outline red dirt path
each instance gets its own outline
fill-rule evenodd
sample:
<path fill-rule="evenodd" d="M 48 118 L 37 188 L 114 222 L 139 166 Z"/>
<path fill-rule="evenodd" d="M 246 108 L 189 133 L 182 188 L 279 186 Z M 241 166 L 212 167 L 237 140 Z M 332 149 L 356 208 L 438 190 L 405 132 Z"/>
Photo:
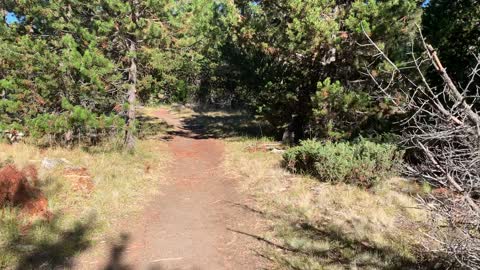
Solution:
<path fill-rule="evenodd" d="M 255 234 L 257 223 L 254 214 L 238 206 L 244 203 L 246 198 L 236 190 L 235 180 L 226 177 L 221 165 L 224 157 L 224 146 L 222 140 L 210 139 L 196 139 L 190 131 L 182 129 L 181 121 L 164 109 L 160 109 L 156 115 L 176 127 L 176 135 L 167 143 L 173 158 L 168 173 L 169 184 L 161 188 L 161 194 L 155 197 L 146 207 L 140 219 L 128 221 L 122 241 L 113 247 L 111 254 L 99 261 L 102 269 L 140 269 L 175 270 L 185 269 L 205 270 L 228 269 L 262 269 L 262 260 L 254 254 L 257 244 L 253 238 L 234 232 L 239 231 Z M 82 269 L 98 269 L 91 264 L 78 267 Z"/>

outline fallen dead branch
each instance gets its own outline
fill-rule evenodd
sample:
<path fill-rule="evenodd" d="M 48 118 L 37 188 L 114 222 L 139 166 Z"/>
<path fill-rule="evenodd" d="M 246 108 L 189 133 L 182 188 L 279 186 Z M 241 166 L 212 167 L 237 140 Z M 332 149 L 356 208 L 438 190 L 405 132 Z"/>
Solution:
<path fill-rule="evenodd" d="M 403 123 L 403 143 L 411 154 L 410 163 L 406 171 L 410 175 L 428 182 L 433 186 L 447 188 L 453 191 L 449 196 L 421 198 L 422 204 L 430 210 L 434 219 L 435 230 L 427 235 L 441 247 L 431 251 L 442 255 L 451 266 L 467 269 L 480 269 L 480 208 L 478 199 L 480 198 L 480 115 L 476 109 L 480 106 L 478 101 L 480 86 L 476 84 L 480 75 L 480 55 L 476 57 L 477 63 L 470 74 L 469 83 L 463 87 L 452 80 L 434 48 L 426 42 L 418 26 L 420 38 L 417 49 L 412 45 L 410 66 L 398 68 L 365 32 L 370 44 L 387 63 L 394 67 L 383 81 L 374 77 L 367 68 L 367 73 L 374 79 L 382 97 L 388 99 L 401 94 L 405 102 L 400 103 L 392 99 L 392 103 L 407 116 Z M 426 76 L 426 71 L 432 66 L 444 83 L 439 87 L 432 86 Z"/>

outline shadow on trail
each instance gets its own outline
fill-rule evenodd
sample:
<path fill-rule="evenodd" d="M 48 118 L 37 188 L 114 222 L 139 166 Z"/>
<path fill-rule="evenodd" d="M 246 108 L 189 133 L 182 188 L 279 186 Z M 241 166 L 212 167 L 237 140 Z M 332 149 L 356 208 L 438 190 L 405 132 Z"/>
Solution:
<path fill-rule="evenodd" d="M 142 114 L 141 114 L 137 117 L 138 125 L 137 127 L 138 131 L 138 137 L 141 139 L 146 139 L 150 138 L 155 137 L 159 134 L 165 133 L 172 129 L 174 127 L 163 120 L 156 117 L 149 116 Z"/>
<path fill-rule="evenodd" d="M 182 122 L 184 131 L 173 135 L 188 136 L 195 139 L 214 139 L 240 137 L 259 138 L 270 134 L 271 132 L 267 124 L 257 120 L 247 114 L 239 113 L 218 113 L 220 114 L 199 113 L 183 120 Z"/>
<path fill-rule="evenodd" d="M 139 269 L 138 266 L 133 265 L 133 266 L 125 262 L 125 258 L 129 243 L 130 243 L 130 235 L 125 233 L 121 233 L 118 239 L 115 243 L 111 244 L 110 251 L 109 259 L 107 265 L 102 270 L 132 270 Z M 157 263 L 157 264 L 151 266 L 146 269 L 150 270 L 181 270 L 178 268 L 170 268 Z M 201 268 L 195 267 L 190 270 L 202 270 Z"/>
<path fill-rule="evenodd" d="M 129 241 L 130 236 L 127 234 L 121 234 L 118 243 L 113 243 L 111 247 L 110 254 L 110 258 L 106 267 L 105 266 L 105 270 L 129 270 L 133 268 L 129 265 L 125 264 L 123 257 L 124 257 Z"/>
<path fill-rule="evenodd" d="M 49 269 L 76 269 L 77 266 L 83 269 L 89 269 L 90 265 L 83 265 L 79 262 L 75 261 L 76 257 L 94 246 L 91 240 L 91 235 L 95 227 L 95 220 L 92 216 L 85 221 L 76 223 L 69 229 L 61 229 L 59 214 L 51 220 L 39 220 L 29 225 L 24 235 L 20 235 L 11 239 L 6 243 L 2 243 L 7 249 L 8 254 L 0 254 L 0 256 L 5 256 L 10 255 L 18 258 L 18 262 L 14 265 L 0 265 L 0 269 L 7 268 L 5 269 L 26 270 Z M 134 270 L 139 268 L 135 265 L 130 265 L 126 263 L 126 254 L 131 237 L 127 234 L 121 234 L 118 240 L 110 245 L 108 261 L 104 268 L 90 268 L 92 269 L 115 270 Z M 149 270 L 176 270 L 179 268 L 171 268 L 157 263 L 146 269 Z M 203 270 L 198 267 L 191 270 Z M 38 237 L 43 235 L 43 239 Z M 9 224 L 0 224 L 3 226 Z"/>

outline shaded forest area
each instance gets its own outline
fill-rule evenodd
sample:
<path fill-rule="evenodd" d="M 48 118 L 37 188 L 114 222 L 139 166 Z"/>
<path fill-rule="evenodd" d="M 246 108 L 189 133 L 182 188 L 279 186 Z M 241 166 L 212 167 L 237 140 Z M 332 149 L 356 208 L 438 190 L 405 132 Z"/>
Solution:
<path fill-rule="evenodd" d="M 417 26 L 421 25 L 427 41 L 440 51 L 442 62 L 455 82 L 463 89 L 476 62 L 475 54 L 478 49 L 478 9 L 475 1 L 434 1 L 425 7 L 421 1 L 234 1 L 101 1 L 85 3 L 81 1 L 54 2 L 6 1 L 2 2 L 2 15 L 15 14 L 16 22 L 1 24 L 2 131 L 21 132 L 43 145 L 70 144 L 85 141 L 96 143 L 103 137 L 135 130 L 133 108 L 141 104 L 186 102 L 230 108 L 245 108 L 268 121 L 274 128 L 274 135 L 281 138 L 287 128 L 294 134 L 294 142 L 307 138 L 317 138 L 338 141 L 400 132 L 403 128 L 398 123 L 408 114 L 400 108 L 407 101 L 400 89 L 389 89 L 389 93 L 382 93 L 377 85 L 389 80 L 394 63 L 407 75 L 414 55 L 423 51 Z M 431 67 L 421 67 L 427 79 L 435 87 L 441 87 L 442 80 Z M 370 39 L 379 47 L 371 46 Z M 416 76 L 411 80 L 422 80 Z"/>
<path fill-rule="evenodd" d="M 288 146 L 284 156 L 284 167 L 295 173 L 308 174 L 321 181 L 352 184 L 369 190 L 390 176 L 400 174 L 436 191 L 418 198 L 419 204 L 432 214 L 434 227 L 428 236 L 439 245 L 430 251 L 442 266 L 477 270 L 480 266 L 480 105 L 480 2 L 476 0 L 367 0 L 214 0 L 103 0 L 33 1 L 0 0 L 0 137 L 7 143 L 24 142 L 42 147 L 95 146 L 107 141 L 131 152 L 135 151 L 142 123 L 137 116 L 139 107 L 168 103 L 194 104 L 197 108 L 242 109 L 259 122 L 269 125 L 260 131 Z M 7 16 L 16 18 L 7 22 Z"/>

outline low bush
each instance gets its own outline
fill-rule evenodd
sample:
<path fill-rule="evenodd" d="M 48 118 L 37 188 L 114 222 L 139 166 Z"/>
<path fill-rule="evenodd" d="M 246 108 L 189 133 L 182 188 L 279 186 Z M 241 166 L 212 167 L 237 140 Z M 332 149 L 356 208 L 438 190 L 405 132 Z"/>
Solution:
<path fill-rule="evenodd" d="M 108 115 L 104 114 L 98 114 L 80 106 L 73 106 L 65 98 L 62 102 L 63 113 L 51 113 L 39 114 L 34 118 L 26 120 L 27 133 L 37 143 L 42 145 L 63 144 L 69 144 L 82 142 L 84 143 L 95 144 L 104 138 L 108 138 L 123 131 L 125 124 L 124 119 L 113 113 Z"/>
<path fill-rule="evenodd" d="M 402 159 L 402 152 L 398 150 L 396 146 L 391 144 L 381 144 L 362 139 L 355 143 L 341 142 L 336 143 L 330 142 L 322 142 L 311 140 L 303 141 L 300 146 L 294 147 L 286 151 L 283 157 L 286 167 L 295 172 L 305 173 L 310 174 L 323 181 L 352 183 L 363 186 L 370 187 L 379 181 L 395 174 L 400 167 Z"/>

